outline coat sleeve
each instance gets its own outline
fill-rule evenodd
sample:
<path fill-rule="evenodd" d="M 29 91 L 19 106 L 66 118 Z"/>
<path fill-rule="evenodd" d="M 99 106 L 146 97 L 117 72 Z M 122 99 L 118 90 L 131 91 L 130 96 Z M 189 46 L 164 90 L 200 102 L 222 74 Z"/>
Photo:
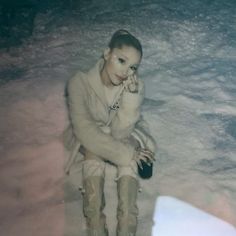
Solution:
<path fill-rule="evenodd" d="M 68 86 L 68 99 L 69 111 L 74 133 L 79 142 L 88 150 L 96 155 L 117 165 L 124 166 L 129 165 L 134 155 L 134 147 L 129 144 L 116 139 L 109 134 L 105 134 L 96 124 L 90 113 L 86 100 L 87 96 L 88 98 L 86 87 L 81 75 L 77 75 L 69 81 Z"/>
<path fill-rule="evenodd" d="M 132 93 L 124 91 L 120 102 L 120 107 L 117 112 L 116 116 L 113 119 L 111 125 L 111 130 L 112 136 L 118 139 L 128 138 L 133 130 L 136 123 L 139 120 L 140 114 L 141 105 L 144 97 L 144 85 L 142 81 L 140 79 L 139 84 L 139 89 L 138 93 Z"/>
<path fill-rule="evenodd" d="M 155 154 L 157 149 L 157 145 L 155 140 L 154 139 L 150 134 L 150 131 L 147 123 L 143 118 L 143 116 L 140 116 L 140 118 L 138 122 L 136 123 L 135 127 L 136 133 L 140 135 L 140 137 L 144 142 L 144 147 L 151 151 Z"/>

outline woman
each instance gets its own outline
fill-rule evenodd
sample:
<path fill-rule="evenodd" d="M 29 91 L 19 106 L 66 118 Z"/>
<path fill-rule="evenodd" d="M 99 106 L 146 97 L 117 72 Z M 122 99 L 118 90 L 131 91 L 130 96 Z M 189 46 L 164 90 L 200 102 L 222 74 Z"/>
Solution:
<path fill-rule="evenodd" d="M 96 65 L 87 73 L 78 72 L 68 83 L 68 99 L 69 113 L 71 121 L 71 127 L 69 133 L 74 136 L 75 145 L 72 145 L 72 160 L 76 155 L 77 151 L 83 153 L 84 157 L 83 164 L 83 186 L 84 190 L 83 199 L 84 214 L 86 218 L 89 236 L 108 236 L 105 218 L 103 211 L 105 206 L 104 193 L 104 179 L 105 167 L 108 163 L 117 166 L 117 179 L 118 199 L 117 220 L 118 218 L 117 231 L 117 235 L 122 236 L 135 235 L 137 226 L 137 219 L 138 211 L 136 202 L 139 185 L 137 170 L 137 164 L 141 166 L 141 161 L 150 163 L 154 162 L 155 143 L 147 131 L 146 126 L 140 115 L 140 108 L 144 95 L 144 87 L 142 81 L 137 78 L 137 71 L 141 61 L 142 55 L 142 48 L 140 42 L 131 34 L 125 30 L 118 30 L 112 37 L 108 46 L 104 51 L 103 57 L 99 59 Z M 69 160 L 69 168 L 73 161 Z"/>

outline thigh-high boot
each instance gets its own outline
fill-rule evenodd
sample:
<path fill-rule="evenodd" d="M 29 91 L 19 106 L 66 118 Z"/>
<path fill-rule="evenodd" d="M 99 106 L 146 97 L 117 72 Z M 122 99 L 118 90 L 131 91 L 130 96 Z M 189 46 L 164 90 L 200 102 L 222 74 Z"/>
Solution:
<path fill-rule="evenodd" d="M 118 202 L 117 217 L 118 221 L 117 230 L 117 236 L 135 236 L 137 227 L 137 220 L 138 212 L 137 201 L 137 197 L 139 185 L 137 179 L 131 176 L 125 175 L 127 176 L 121 176 L 118 180 L 117 184 L 118 194 Z"/>
<path fill-rule="evenodd" d="M 83 183 L 85 192 L 84 191 L 83 198 L 84 202 L 83 200 L 84 216 L 85 214 L 88 230 L 88 235 L 91 236 L 108 236 L 108 233 L 106 225 L 106 218 L 103 212 L 104 206 L 105 208 L 104 187 L 104 177 L 100 176 L 92 176 L 87 178 L 86 178 Z"/>

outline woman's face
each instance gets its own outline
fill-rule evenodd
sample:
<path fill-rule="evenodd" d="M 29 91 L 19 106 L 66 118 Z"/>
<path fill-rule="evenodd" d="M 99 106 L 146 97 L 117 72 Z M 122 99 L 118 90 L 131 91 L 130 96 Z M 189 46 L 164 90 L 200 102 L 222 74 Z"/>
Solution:
<path fill-rule="evenodd" d="M 107 87 L 120 85 L 123 81 L 127 80 L 127 78 L 137 72 L 137 70 L 141 61 L 141 54 L 138 50 L 131 46 L 123 46 L 120 48 L 108 49 L 104 52 L 104 56 L 105 60 L 104 66 L 101 72 L 101 77 L 103 82 Z"/>

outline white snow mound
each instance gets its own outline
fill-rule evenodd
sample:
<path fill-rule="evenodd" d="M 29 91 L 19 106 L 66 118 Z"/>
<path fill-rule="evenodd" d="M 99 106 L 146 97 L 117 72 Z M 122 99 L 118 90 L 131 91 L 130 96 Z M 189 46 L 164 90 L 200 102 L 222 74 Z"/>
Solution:
<path fill-rule="evenodd" d="M 224 221 L 212 215 L 198 209 L 194 207 L 189 204 L 175 198 L 167 196 L 162 196 L 157 199 L 155 208 L 154 217 L 154 226 L 152 230 L 152 236 L 208 236 L 212 235 L 217 236 L 236 236 L 236 229 L 232 226 Z"/>

